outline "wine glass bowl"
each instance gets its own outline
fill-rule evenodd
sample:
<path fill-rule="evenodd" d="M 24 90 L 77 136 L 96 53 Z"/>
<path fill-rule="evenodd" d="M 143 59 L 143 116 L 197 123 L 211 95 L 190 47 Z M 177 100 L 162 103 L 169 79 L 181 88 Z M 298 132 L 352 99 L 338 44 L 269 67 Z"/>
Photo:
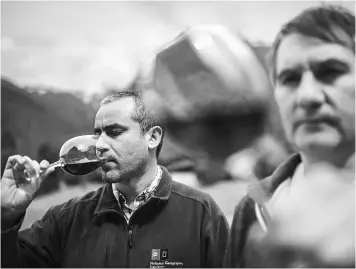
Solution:
<path fill-rule="evenodd" d="M 66 165 L 62 166 L 63 170 L 72 175 L 83 175 L 88 174 L 94 171 L 99 168 L 103 164 L 105 160 L 98 158 L 96 154 L 96 141 L 92 135 L 85 135 L 71 138 L 63 144 L 60 150 L 60 159 Z"/>
<path fill-rule="evenodd" d="M 66 141 L 62 146 L 60 150 L 59 156 L 59 160 L 55 162 L 50 164 L 47 169 L 51 167 L 60 167 L 69 174 L 74 175 L 85 175 L 90 173 L 94 171 L 103 165 L 106 161 L 106 159 L 98 158 L 96 152 L 96 139 L 91 135 L 83 135 L 74 137 Z M 35 170 L 29 167 L 26 167 L 25 171 L 25 178 L 30 181 L 33 177 L 37 177 Z"/>

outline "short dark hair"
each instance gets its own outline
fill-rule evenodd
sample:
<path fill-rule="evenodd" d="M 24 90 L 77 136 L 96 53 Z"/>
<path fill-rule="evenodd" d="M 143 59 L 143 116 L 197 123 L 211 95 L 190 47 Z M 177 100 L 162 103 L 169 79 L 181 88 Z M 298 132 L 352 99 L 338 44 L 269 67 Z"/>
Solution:
<path fill-rule="evenodd" d="M 100 103 L 100 107 L 105 104 L 127 97 L 131 97 L 134 98 L 135 104 L 135 109 L 132 115 L 132 119 L 139 123 L 142 134 L 146 133 L 149 129 L 155 126 L 158 126 L 162 128 L 162 137 L 160 143 L 157 148 L 156 153 L 156 157 L 158 158 L 163 144 L 164 132 L 164 127 L 158 124 L 154 115 L 150 110 L 145 103 L 143 96 L 140 90 L 135 89 L 133 90 L 125 90 L 117 92 L 111 95 L 104 98 Z"/>
<path fill-rule="evenodd" d="M 269 57 L 269 64 L 271 69 L 270 76 L 274 82 L 276 75 L 276 60 L 277 54 L 280 44 L 285 36 L 294 33 L 298 33 L 310 37 L 315 37 L 330 43 L 336 43 L 349 48 L 355 53 L 355 43 L 354 39 L 355 35 L 355 15 L 349 10 L 340 6 L 332 5 L 322 5 L 324 6 L 314 7 L 307 9 L 285 24 L 277 35 L 272 47 Z M 350 44 L 346 42 L 335 33 L 335 27 L 343 30 L 350 39 L 351 43 Z"/>

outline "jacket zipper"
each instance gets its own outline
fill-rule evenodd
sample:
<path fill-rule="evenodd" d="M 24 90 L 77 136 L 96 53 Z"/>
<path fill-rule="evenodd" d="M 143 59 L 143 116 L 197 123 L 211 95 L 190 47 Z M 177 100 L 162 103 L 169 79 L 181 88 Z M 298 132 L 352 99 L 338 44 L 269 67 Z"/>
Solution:
<path fill-rule="evenodd" d="M 129 224 L 126 224 L 127 229 L 128 233 L 128 239 L 127 243 L 128 245 L 128 249 L 126 258 L 127 260 L 126 264 L 126 268 L 129 268 L 130 266 L 130 258 L 131 250 L 133 246 L 133 238 L 132 221 L 131 223 L 132 218 L 136 211 L 134 212 L 133 212 L 128 223 Z M 126 223 L 126 220 L 125 221 Z"/>
<path fill-rule="evenodd" d="M 260 206 L 256 201 L 255 204 L 255 212 L 258 222 L 263 230 L 265 231 L 263 232 L 267 232 L 269 224 L 270 224 L 271 220 L 271 215 L 268 208 L 266 204 Z"/>
<path fill-rule="evenodd" d="M 267 224 L 264 219 L 263 217 L 263 213 L 262 213 L 260 208 L 258 204 L 255 201 L 255 212 L 258 222 L 265 233 L 266 231 L 267 233 Z"/>
<path fill-rule="evenodd" d="M 128 246 L 126 258 L 126 268 L 129 268 L 130 266 L 130 259 L 131 249 L 133 245 L 132 236 L 132 226 L 130 222 L 130 220 L 128 224 L 126 224 L 126 225 L 128 232 Z M 126 223 L 126 220 L 125 221 Z"/>
<path fill-rule="evenodd" d="M 128 242 L 129 248 L 132 248 L 133 244 L 132 239 L 132 229 L 131 224 L 128 228 Z"/>
<path fill-rule="evenodd" d="M 136 212 L 142 208 L 142 206 L 146 205 L 150 200 L 153 197 L 151 197 L 141 205 L 137 210 L 133 212 L 128 223 L 129 224 L 126 224 L 128 232 L 128 249 L 126 259 L 127 257 L 126 268 L 129 268 L 130 266 L 130 256 L 131 250 L 133 246 L 133 237 L 132 222 L 131 222 Z"/>

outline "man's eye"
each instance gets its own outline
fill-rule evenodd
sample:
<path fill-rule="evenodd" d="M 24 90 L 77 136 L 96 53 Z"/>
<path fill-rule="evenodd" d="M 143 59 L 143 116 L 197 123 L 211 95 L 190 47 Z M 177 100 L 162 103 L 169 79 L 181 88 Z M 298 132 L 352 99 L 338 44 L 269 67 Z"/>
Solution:
<path fill-rule="evenodd" d="M 281 84 L 288 86 L 296 86 L 300 83 L 301 77 L 301 75 L 299 74 L 293 73 L 285 75 L 281 79 Z"/>
<path fill-rule="evenodd" d="M 323 68 L 316 71 L 315 74 L 314 74 L 317 79 L 325 83 L 331 83 L 335 81 L 338 77 L 345 73 L 344 70 L 342 70 L 335 68 L 331 68 L 331 67 L 329 68 Z"/>
<path fill-rule="evenodd" d="M 110 136 L 114 137 L 118 136 L 122 134 L 122 131 L 120 130 L 112 130 L 114 131 L 109 131 L 107 134 Z"/>

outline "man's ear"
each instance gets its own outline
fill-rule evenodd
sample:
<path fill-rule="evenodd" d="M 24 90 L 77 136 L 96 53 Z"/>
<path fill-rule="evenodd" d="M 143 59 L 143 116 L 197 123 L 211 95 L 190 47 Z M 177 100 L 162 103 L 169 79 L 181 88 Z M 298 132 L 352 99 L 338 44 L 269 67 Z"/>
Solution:
<path fill-rule="evenodd" d="M 163 132 L 162 128 L 158 126 L 154 126 L 147 132 L 148 138 L 147 136 L 148 141 L 148 145 L 149 149 L 153 149 L 157 148 L 160 143 L 162 138 Z"/>

